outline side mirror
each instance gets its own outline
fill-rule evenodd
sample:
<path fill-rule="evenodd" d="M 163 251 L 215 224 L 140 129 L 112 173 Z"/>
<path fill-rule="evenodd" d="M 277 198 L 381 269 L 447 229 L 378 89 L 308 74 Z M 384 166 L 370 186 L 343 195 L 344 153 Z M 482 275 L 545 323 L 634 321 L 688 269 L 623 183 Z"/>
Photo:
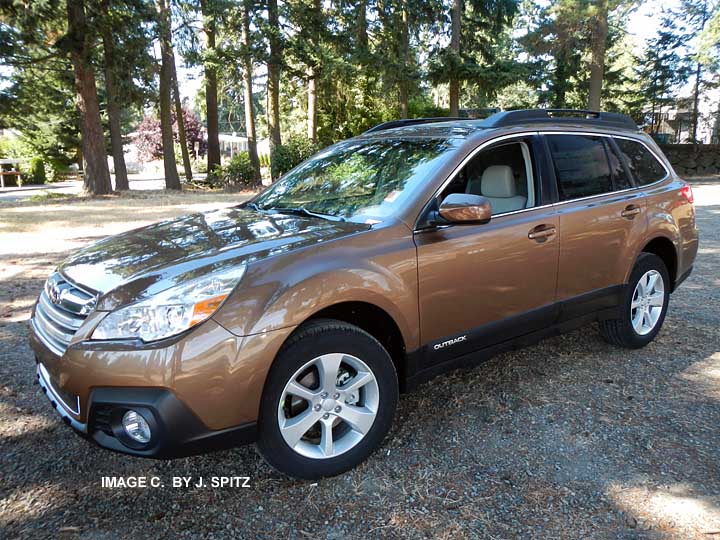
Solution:
<path fill-rule="evenodd" d="M 491 203 L 486 197 L 478 195 L 461 193 L 451 193 L 441 203 L 438 212 L 441 217 L 451 223 L 460 224 L 482 224 L 490 221 L 492 213 Z"/>

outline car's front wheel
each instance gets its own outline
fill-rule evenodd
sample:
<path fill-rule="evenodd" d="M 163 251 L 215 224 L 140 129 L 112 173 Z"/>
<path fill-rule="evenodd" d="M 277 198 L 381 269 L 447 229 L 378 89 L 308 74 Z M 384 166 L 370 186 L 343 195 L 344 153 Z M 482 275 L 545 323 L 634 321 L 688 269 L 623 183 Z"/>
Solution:
<path fill-rule="evenodd" d="M 258 446 L 263 456 L 273 467 L 288 475 L 308 479 L 336 475 L 354 467 L 366 459 L 381 442 L 391 426 L 398 399 L 398 381 L 392 361 L 388 353 L 374 337 L 355 326 L 339 321 L 325 319 L 311 322 L 298 330 L 282 348 L 268 376 L 261 404 Z"/>
<path fill-rule="evenodd" d="M 624 292 L 620 307 L 620 313 L 618 318 L 600 321 L 600 331 L 603 338 L 609 343 L 628 348 L 639 348 L 645 346 L 653 340 L 662 326 L 667 310 L 669 300 L 670 284 L 669 276 L 666 265 L 658 256 L 648 253 L 642 253 L 636 263 Z"/>

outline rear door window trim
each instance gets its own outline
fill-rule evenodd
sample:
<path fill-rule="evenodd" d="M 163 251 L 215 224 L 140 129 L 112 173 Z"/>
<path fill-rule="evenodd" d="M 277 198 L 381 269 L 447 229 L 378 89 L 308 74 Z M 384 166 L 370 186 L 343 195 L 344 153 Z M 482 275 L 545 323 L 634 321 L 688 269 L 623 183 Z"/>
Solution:
<path fill-rule="evenodd" d="M 651 154 L 662 166 L 666 173 L 664 177 L 651 184 L 640 186 L 635 181 L 634 175 L 631 176 L 633 187 L 609 192 L 561 201 L 558 199 L 552 206 L 556 206 L 603 197 L 606 197 L 610 195 L 621 194 L 636 190 L 643 190 L 665 181 L 671 176 L 670 171 L 663 161 L 643 140 L 633 137 L 620 135 L 603 133 L 596 133 L 584 131 L 541 131 L 537 133 L 547 142 L 546 135 L 579 135 L 605 137 L 612 139 L 617 138 L 628 140 L 639 143 L 648 150 Z M 547 153 L 549 153 L 549 149 L 546 142 Z M 557 185 L 557 178 L 555 182 Z"/>

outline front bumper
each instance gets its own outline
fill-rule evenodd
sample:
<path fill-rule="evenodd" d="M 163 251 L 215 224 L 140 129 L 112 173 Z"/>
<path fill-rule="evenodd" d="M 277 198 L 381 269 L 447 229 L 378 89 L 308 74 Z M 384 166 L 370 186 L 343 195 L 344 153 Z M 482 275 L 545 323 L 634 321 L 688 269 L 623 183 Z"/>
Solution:
<path fill-rule="evenodd" d="M 254 442 L 257 437 L 257 426 L 255 422 L 220 430 L 209 430 L 170 390 L 155 388 L 97 388 L 92 391 L 89 400 L 88 423 L 81 423 L 68 413 L 68 405 L 54 385 L 50 376 L 43 364 L 38 362 L 36 372 L 39 385 L 64 422 L 82 436 L 93 441 L 102 447 L 119 452 L 144 457 L 164 459 L 188 456 L 237 446 Z M 150 424 L 152 435 L 148 445 L 140 445 L 127 437 L 122 429 L 121 418 L 128 409 L 140 412 Z"/>
<path fill-rule="evenodd" d="M 243 337 L 235 336 L 211 320 L 176 338 L 151 344 L 108 342 L 75 341 L 60 355 L 48 348 L 31 325 L 29 334 L 31 346 L 36 356 L 36 375 L 41 388 L 62 419 L 78 433 L 109 449 L 139 456 L 162 458 L 179 457 L 252 442 L 256 439 L 256 425 L 262 391 L 267 373 L 279 348 L 293 329 L 289 328 Z M 123 439 L 122 414 L 129 409 L 140 410 L 153 425 L 153 438 L 147 446 L 141 447 Z"/>

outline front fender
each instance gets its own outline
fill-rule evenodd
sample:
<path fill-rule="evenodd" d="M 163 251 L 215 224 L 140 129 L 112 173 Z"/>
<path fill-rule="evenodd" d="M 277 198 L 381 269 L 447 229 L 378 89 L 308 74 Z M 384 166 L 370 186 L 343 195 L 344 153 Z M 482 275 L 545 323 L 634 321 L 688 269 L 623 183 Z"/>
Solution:
<path fill-rule="evenodd" d="M 246 336 L 299 325 L 319 311 L 342 302 L 366 302 L 384 310 L 396 323 L 409 350 L 419 347 L 417 268 L 416 252 L 410 231 L 403 224 L 365 233 L 256 262 L 250 265 L 238 289 L 214 317 L 217 322 L 238 336 Z"/>

